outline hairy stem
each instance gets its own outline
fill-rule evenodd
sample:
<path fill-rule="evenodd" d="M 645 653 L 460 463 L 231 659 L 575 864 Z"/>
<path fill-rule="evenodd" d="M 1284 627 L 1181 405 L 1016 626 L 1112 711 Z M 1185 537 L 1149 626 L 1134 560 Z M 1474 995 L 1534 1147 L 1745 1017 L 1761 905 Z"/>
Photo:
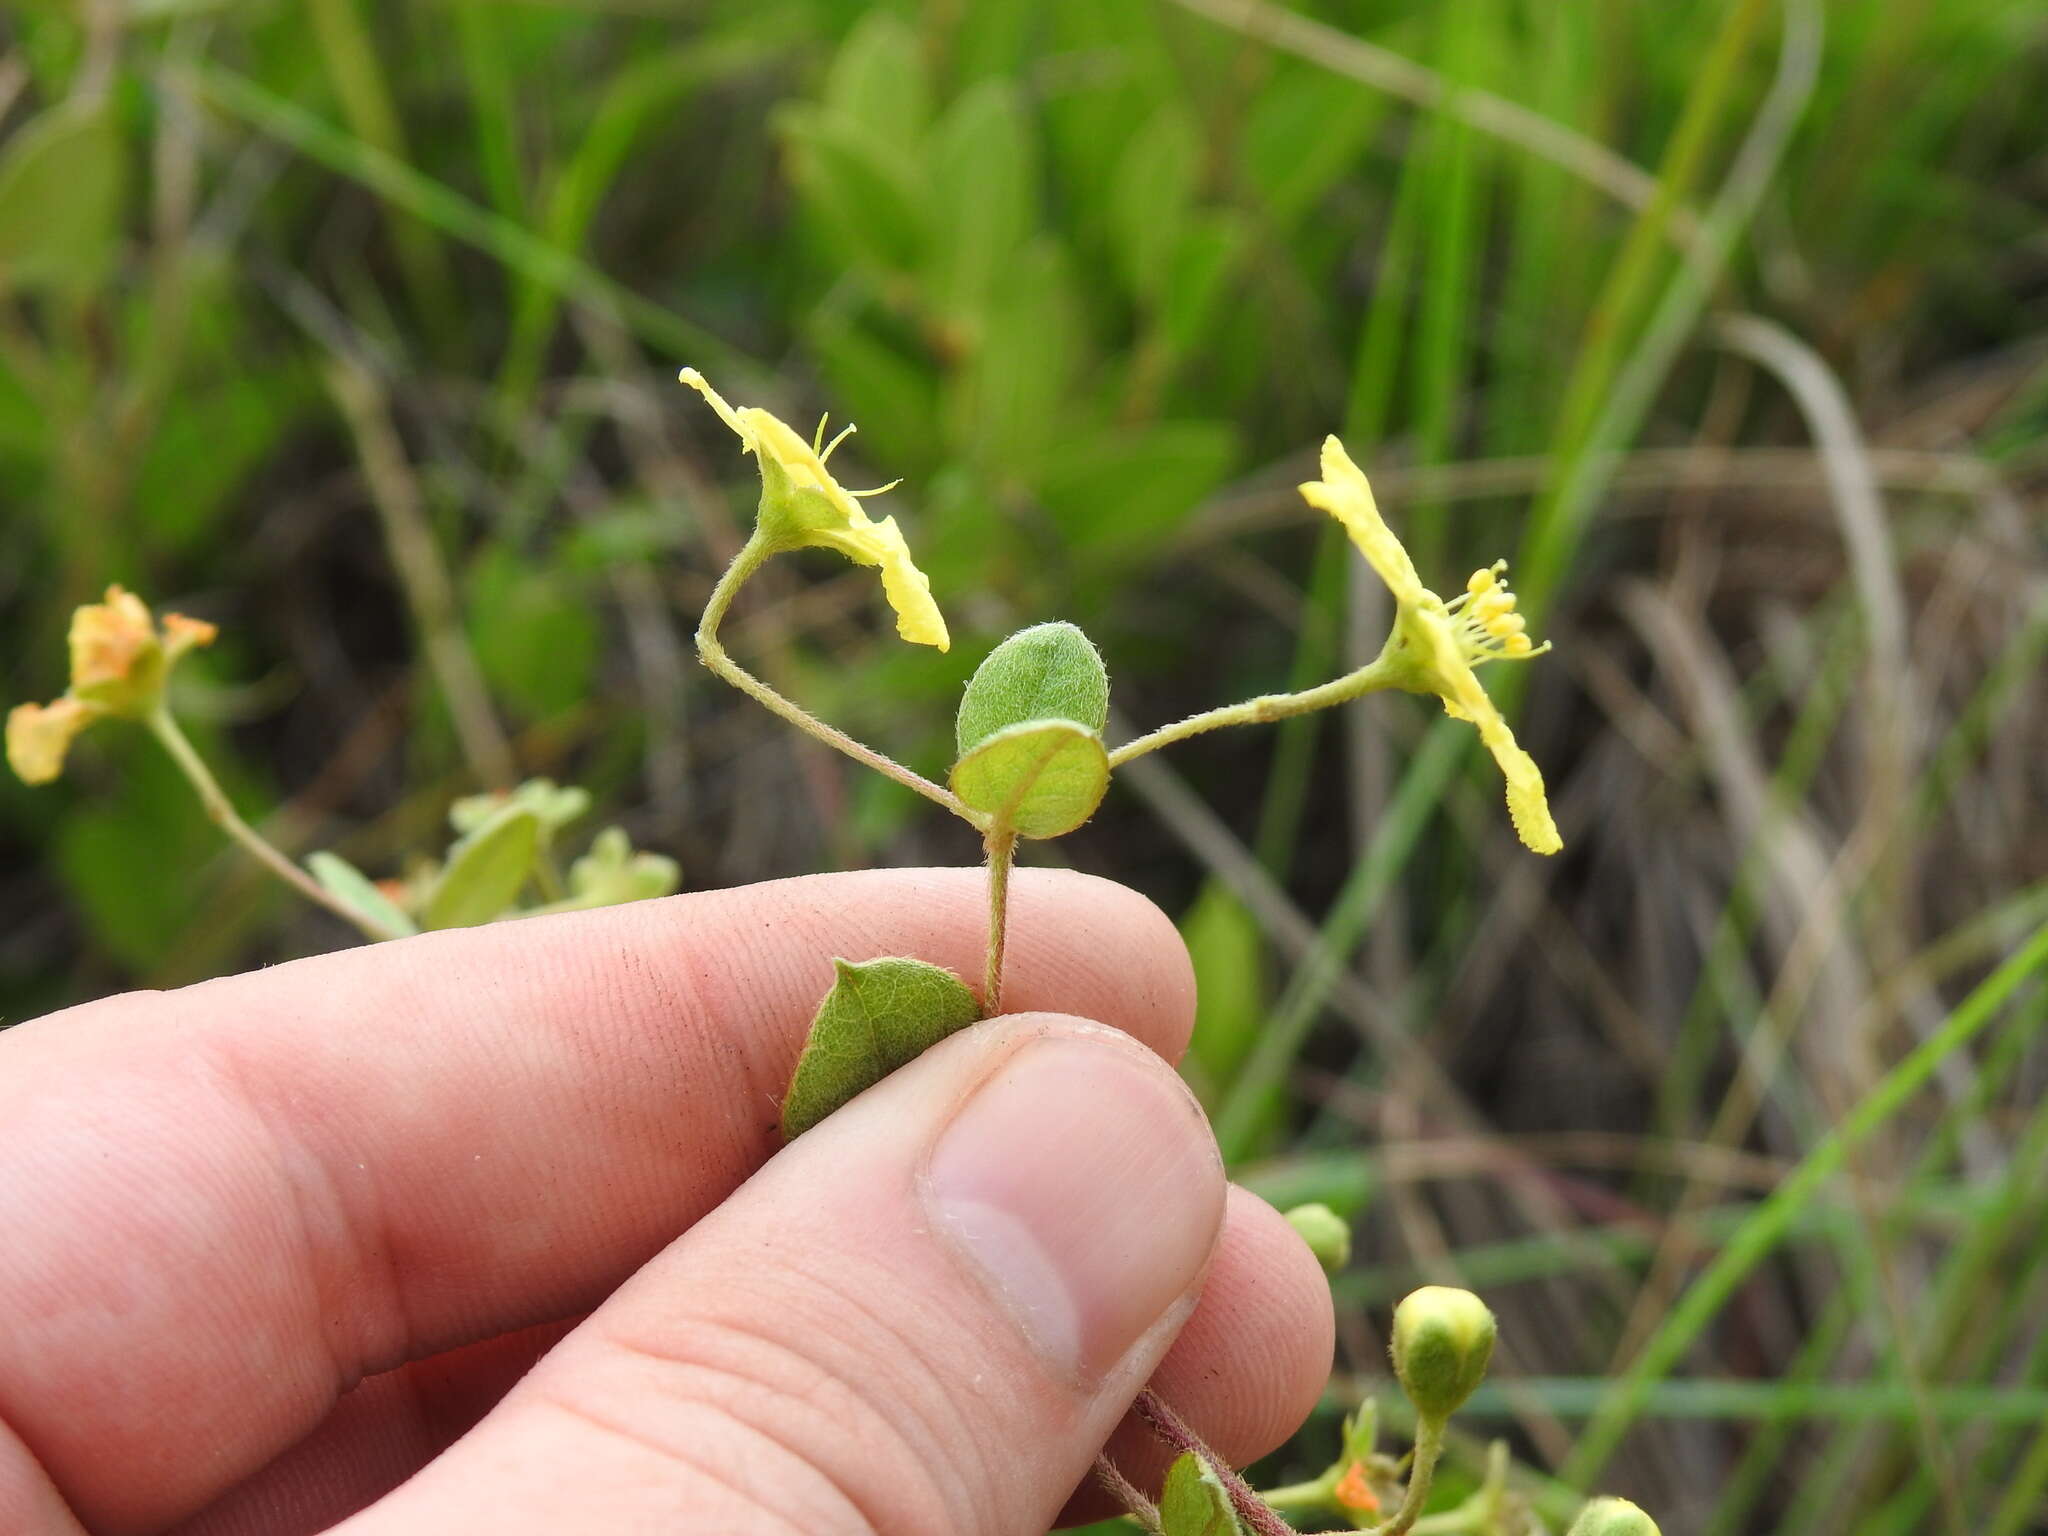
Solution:
<path fill-rule="evenodd" d="M 1164 746 L 1219 728 L 1270 722 L 1338 705 L 1372 692 L 1397 686 L 1398 671 L 1383 652 L 1375 661 L 1347 675 L 1303 692 L 1261 696 L 1198 714 L 1160 728 L 1109 753 L 1109 763 L 1112 768 Z"/>
<path fill-rule="evenodd" d="M 272 872 L 306 898 L 341 917 L 373 941 L 393 939 L 401 935 L 341 901 L 251 827 L 238 814 L 215 777 L 173 719 L 167 707 L 160 703 L 145 719 L 146 725 L 193 787 L 210 819 Z"/>
<path fill-rule="evenodd" d="M 1006 942 L 1008 889 L 1018 835 L 1015 831 L 990 832 L 985 839 L 989 897 L 989 919 L 983 992 L 984 1013 L 993 1018 L 1002 1012 L 1001 998 Z"/>
<path fill-rule="evenodd" d="M 1444 1422 L 1440 1419 L 1419 1418 L 1407 1491 L 1400 1507 L 1391 1519 L 1374 1528 L 1369 1536 L 1404 1536 L 1416 1522 L 1427 1502 L 1444 1439 Z"/>
<path fill-rule="evenodd" d="M 984 821 L 948 790 L 810 714 L 732 660 L 717 637 L 719 628 L 738 590 L 774 551 L 756 533 L 741 550 L 720 579 L 706 603 L 695 638 L 700 659 L 716 675 L 801 730 L 852 759 L 879 772 L 980 828 Z"/>
<path fill-rule="evenodd" d="M 1133 1411 L 1159 1439 L 1177 1454 L 1196 1454 L 1215 1474 L 1230 1497 L 1241 1522 L 1253 1536 L 1296 1536 L 1291 1527 L 1157 1395 L 1148 1389 L 1139 1393 L 1133 1403 Z"/>
<path fill-rule="evenodd" d="M 1094 1476 L 1107 1492 L 1122 1505 L 1131 1518 L 1154 1536 L 1165 1536 L 1158 1508 L 1121 1473 L 1105 1452 L 1097 1457 L 1094 1464 Z"/>

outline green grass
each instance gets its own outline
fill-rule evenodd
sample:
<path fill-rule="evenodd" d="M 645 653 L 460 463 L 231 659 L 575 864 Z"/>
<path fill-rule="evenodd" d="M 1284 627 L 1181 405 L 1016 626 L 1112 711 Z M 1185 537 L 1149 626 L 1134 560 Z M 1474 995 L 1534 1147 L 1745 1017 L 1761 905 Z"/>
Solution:
<path fill-rule="evenodd" d="M 1502 1362 L 1472 1427 L 1506 1434 L 1532 1476 L 1611 1486 L 1704 1532 L 2024 1532 L 2048 1518 L 2041 1226 L 2044 657 L 2043 27 L 2031 0 L 1694 0 L 1581 7 L 1524 0 L 1301 0 L 1291 16 L 1207 1 L 983 0 L 954 7 L 797 0 L 382 7 L 326 0 L 301 8 L 138 7 L 97 40 L 51 4 L 1 21 L 0 298 L 0 671 L 9 703 L 59 691 L 68 609 L 114 579 L 223 623 L 183 707 L 232 796 L 282 844 L 396 872 L 504 737 L 520 770 L 577 779 L 700 887 L 835 865 L 961 858 L 908 797 L 806 755 L 694 668 L 686 636 L 747 515 L 731 450 L 670 381 L 684 362 L 791 417 L 858 421 L 848 475 L 906 481 L 891 499 L 955 626 L 948 657 L 893 646 L 863 584 L 819 565 L 765 579 L 730 640 L 779 685 L 925 770 L 940 767 L 953 697 L 987 646 L 1016 624 L 1068 617 L 1103 644 L 1120 715 L 1141 727 L 1236 696 L 1313 683 L 1377 644 L 1371 577 L 1292 495 L 1324 432 L 1341 430 L 1434 587 L 1506 554 L 1553 656 L 1488 678 L 1548 776 L 1568 850 L 1539 862 L 1513 845 L 1491 767 L 1417 700 L 1200 740 L 1122 788 L 1059 856 L 1136 883 L 1189 922 L 1206 991 L 1196 1070 L 1229 1154 L 1275 1199 L 1329 1198 L 1359 1220 L 1338 1386 L 1370 1389 L 1387 1306 L 1407 1283 L 1464 1278 L 1502 1315 Z M 131 985 L 170 985 L 345 941 L 327 918 L 292 910 L 229 854 L 141 743 L 98 731 L 54 790 L 0 782 L 0 1020 Z M 421 611 L 377 533 L 395 473 L 456 612 Z M 58 110 L 101 114 L 25 216 L 19 160 Z M 1335 1432 L 1324 1414 L 1271 1467 L 1308 1472 Z M 473 654 L 481 690 L 427 659 L 426 634 Z M 1846 400 L 1854 430 L 1815 440 L 1814 391 Z M 1883 539 L 1840 487 L 1875 482 Z M 62 245 L 40 267 L 14 244 L 35 228 Z M 1796 344 L 1758 350 L 1751 315 Z"/>

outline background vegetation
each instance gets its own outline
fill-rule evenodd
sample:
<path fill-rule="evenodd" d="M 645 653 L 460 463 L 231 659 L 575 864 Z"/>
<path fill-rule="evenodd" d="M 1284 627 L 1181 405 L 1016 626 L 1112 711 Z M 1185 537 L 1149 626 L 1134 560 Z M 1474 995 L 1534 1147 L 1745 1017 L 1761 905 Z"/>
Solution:
<path fill-rule="evenodd" d="M 1381 1377 L 1385 1305 L 1420 1276 L 1481 1288 L 1504 1319 L 1496 1383 L 1477 1404 L 1531 1467 L 1635 1495 L 1678 1534 L 2048 1530 L 2047 1111 L 2048 850 L 2042 420 L 2048 415 L 2048 13 L 2031 0 L 1317 0 L 1280 12 L 1257 0 L 452 0 L 100 1 L 13 6 L 0 26 L 0 680 L 9 702 L 59 691 L 65 614 L 111 578 L 223 625 L 223 643 L 189 667 L 183 710 L 240 801 L 281 842 L 395 873 L 459 794 L 529 772 L 581 781 L 700 888 L 827 867 L 976 857 L 910 797 L 801 742 L 694 667 L 686 635 L 753 495 L 729 434 L 671 381 L 691 361 L 737 398 L 857 421 L 851 483 L 884 481 L 956 627 L 950 656 L 895 643 L 862 574 L 831 561 L 772 576 L 729 633 L 790 692 L 927 769 L 941 766 L 956 689 L 992 639 L 1022 621 L 1073 618 L 1104 646 L 1125 727 L 1329 673 L 1378 639 L 1375 588 L 1292 493 L 1325 430 L 1343 431 L 1437 586 L 1504 552 L 1553 658 L 1496 683 L 1551 780 L 1567 852 L 1544 862 L 1516 849 L 1490 772 L 1417 701 L 1371 699 L 1349 719 L 1210 738 L 1138 765 L 1062 855 L 1140 886 L 1183 919 L 1205 986 L 1194 1076 L 1245 1179 L 1281 1200 L 1327 1197 L 1362 1220 L 1330 1407 L 1273 1472 L 1321 1466 L 1341 1407 Z M 129 985 L 164 986 L 348 941 L 221 844 L 145 738 L 105 729 L 52 790 L 0 782 L 0 1008 L 8 1020 Z"/>

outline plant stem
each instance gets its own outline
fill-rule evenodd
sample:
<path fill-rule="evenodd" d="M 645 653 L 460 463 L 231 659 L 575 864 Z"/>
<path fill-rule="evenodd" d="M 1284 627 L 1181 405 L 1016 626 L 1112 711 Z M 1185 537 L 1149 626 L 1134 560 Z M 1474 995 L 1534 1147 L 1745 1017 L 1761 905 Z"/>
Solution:
<path fill-rule="evenodd" d="M 814 716 L 735 663 L 718 640 L 718 630 L 738 590 L 775 550 L 757 532 L 742 548 L 721 577 L 705 605 L 695 639 L 700 658 L 713 673 L 814 738 L 916 792 L 980 829 L 985 821 L 946 789 Z"/>
<path fill-rule="evenodd" d="M 1384 652 L 1374 662 L 1332 681 L 1298 693 L 1261 696 L 1191 716 L 1131 741 L 1108 755 L 1112 769 L 1144 754 L 1201 733 L 1230 726 L 1265 723 L 1338 705 L 1375 691 L 1396 687 L 1397 671 Z"/>
<path fill-rule="evenodd" d="M 1390 1520 L 1372 1529 L 1370 1536 L 1404 1536 L 1416 1522 L 1427 1502 L 1444 1439 L 1444 1422 L 1440 1419 L 1419 1418 L 1408 1486 L 1402 1505 Z"/>
<path fill-rule="evenodd" d="M 1157 1507 L 1129 1481 L 1105 1453 L 1097 1456 L 1094 1465 L 1094 1473 L 1097 1480 L 1112 1497 L 1122 1504 L 1129 1516 L 1153 1536 L 1163 1536 L 1163 1528 Z"/>
<path fill-rule="evenodd" d="M 1253 1536 L 1296 1536 L 1291 1527 L 1224 1461 L 1198 1437 L 1188 1425 L 1154 1393 L 1148 1389 L 1139 1393 L 1133 1403 L 1133 1412 L 1166 1445 L 1178 1454 L 1194 1454 L 1211 1469 L 1229 1494 L 1241 1522 Z"/>
<path fill-rule="evenodd" d="M 245 822 L 236 811 L 212 773 L 171 716 L 167 707 L 160 703 L 145 719 L 146 725 L 192 785 L 210 819 L 277 876 L 308 899 L 338 915 L 373 941 L 394 939 L 401 935 L 341 901 Z"/>
<path fill-rule="evenodd" d="M 989 896 L 989 920 L 983 993 L 984 1013 L 991 1018 L 1001 1014 L 1001 998 L 1006 942 L 1008 887 L 1018 835 L 1015 831 L 991 832 L 985 838 Z"/>

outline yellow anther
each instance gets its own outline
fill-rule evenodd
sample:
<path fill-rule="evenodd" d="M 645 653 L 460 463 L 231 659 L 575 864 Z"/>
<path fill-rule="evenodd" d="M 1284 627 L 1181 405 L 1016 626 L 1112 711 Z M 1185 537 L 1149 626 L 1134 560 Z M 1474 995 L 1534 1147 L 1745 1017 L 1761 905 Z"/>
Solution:
<path fill-rule="evenodd" d="M 1507 655 L 1521 657 L 1531 654 L 1534 644 L 1526 633 L 1516 632 L 1507 638 L 1504 644 Z"/>
<path fill-rule="evenodd" d="M 1496 581 L 1494 570 L 1489 567 L 1477 570 L 1471 574 L 1466 584 L 1466 590 L 1475 595 L 1482 593 L 1495 585 Z"/>

